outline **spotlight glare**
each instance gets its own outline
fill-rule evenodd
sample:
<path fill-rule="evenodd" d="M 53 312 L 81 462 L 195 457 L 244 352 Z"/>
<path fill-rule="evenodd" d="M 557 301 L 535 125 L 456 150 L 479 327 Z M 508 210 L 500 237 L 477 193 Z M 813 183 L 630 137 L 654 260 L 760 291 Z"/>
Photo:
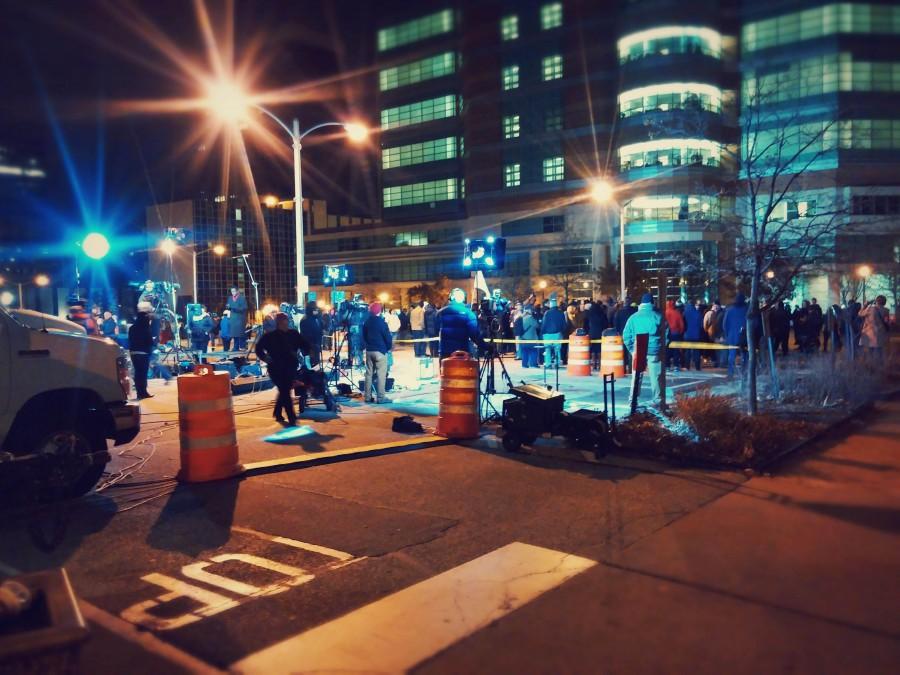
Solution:
<path fill-rule="evenodd" d="M 99 260 L 106 256 L 110 250 L 110 245 L 108 240 L 103 234 L 96 232 L 91 232 L 82 241 L 81 247 L 85 255 L 94 260 Z"/>
<path fill-rule="evenodd" d="M 493 244 L 495 240 L 495 237 L 491 235 L 492 236 L 488 236 L 486 241 L 487 241 L 488 244 Z"/>
<path fill-rule="evenodd" d="M 50 283 L 50 278 L 45 274 L 39 274 L 35 276 L 34 281 L 35 284 L 40 287 L 47 287 Z"/>
<path fill-rule="evenodd" d="M 177 249 L 177 245 L 175 241 L 171 239 L 167 238 L 160 243 L 159 247 L 161 251 L 170 256 L 174 254 Z"/>
<path fill-rule="evenodd" d="M 369 132 L 367 127 L 358 123 L 348 123 L 343 125 L 349 141 L 358 143 L 364 141 L 368 138 Z"/>
<path fill-rule="evenodd" d="M 471 257 L 466 256 L 468 257 L 465 257 L 463 263 L 464 267 L 469 267 L 472 265 L 472 261 Z"/>
<path fill-rule="evenodd" d="M 15 297 L 13 293 L 9 291 L 3 291 L 0 295 L 0 303 L 4 306 L 9 306 L 13 304 Z"/>
<path fill-rule="evenodd" d="M 493 258 L 489 256 L 485 258 L 485 264 L 488 266 L 493 266 L 494 262 Z"/>
<path fill-rule="evenodd" d="M 225 254 L 226 250 L 224 246 L 220 244 L 216 244 L 218 245 L 213 246 L 212 251 L 217 255 L 221 256 Z"/>

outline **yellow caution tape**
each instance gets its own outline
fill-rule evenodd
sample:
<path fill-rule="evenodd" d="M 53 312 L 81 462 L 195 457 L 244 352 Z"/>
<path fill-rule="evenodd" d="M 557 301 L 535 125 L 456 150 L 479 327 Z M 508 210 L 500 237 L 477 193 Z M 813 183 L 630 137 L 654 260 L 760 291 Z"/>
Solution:
<path fill-rule="evenodd" d="M 722 350 L 737 350 L 738 346 L 725 345 L 717 343 L 676 341 L 669 343 L 668 348 L 679 349 Z M 540 339 L 510 339 L 500 338 L 492 339 L 488 338 L 483 341 L 501 344 L 569 344 L 569 339 L 554 339 L 550 340 Z M 429 337 L 431 338 L 407 339 L 396 339 L 393 343 L 417 343 L 438 341 L 440 337 Z M 591 344 L 604 344 L 605 338 L 589 340 Z M 609 340 L 609 344 L 621 345 L 620 336 L 615 336 L 616 342 Z"/>

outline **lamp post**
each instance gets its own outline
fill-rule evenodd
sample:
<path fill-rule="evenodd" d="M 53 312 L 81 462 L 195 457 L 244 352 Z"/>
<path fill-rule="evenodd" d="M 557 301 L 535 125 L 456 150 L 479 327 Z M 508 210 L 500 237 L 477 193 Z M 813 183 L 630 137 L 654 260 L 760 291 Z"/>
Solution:
<path fill-rule="evenodd" d="M 598 204 L 606 204 L 615 200 L 615 190 L 612 184 L 608 181 L 602 178 L 591 181 L 589 196 L 591 200 Z M 619 214 L 619 228 L 620 248 L 619 252 L 620 272 L 620 298 L 623 304 L 625 300 L 626 284 L 625 259 L 625 218 L 624 209 L 629 202 L 625 201 L 621 206 L 623 211 Z"/>
<path fill-rule="evenodd" d="M 207 88 L 206 96 L 208 108 L 214 111 L 226 122 L 240 129 L 240 121 L 246 117 L 246 112 L 252 108 L 257 110 L 272 120 L 289 136 L 293 152 L 296 265 L 296 278 L 297 304 L 302 307 L 305 293 L 306 282 L 304 258 L 303 203 L 301 161 L 302 140 L 309 134 L 326 127 L 340 127 L 344 129 L 349 139 L 354 142 L 361 142 L 368 137 L 369 130 L 361 124 L 334 121 L 317 124 L 301 132 L 298 118 L 294 118 L 290 127 L 281 119 L 242 90 L 235 82 L 219 81 L 210 84 Z"/>
<path fill-rule="evenodd" d="M 866 303 L 866 293 L 867 281 L 872 273 L 872 269 L 870 265 L 865 264 L 861 265 L 857 269 L 857 273 L 862 279 L 862 303 L 864 307 Z"/>

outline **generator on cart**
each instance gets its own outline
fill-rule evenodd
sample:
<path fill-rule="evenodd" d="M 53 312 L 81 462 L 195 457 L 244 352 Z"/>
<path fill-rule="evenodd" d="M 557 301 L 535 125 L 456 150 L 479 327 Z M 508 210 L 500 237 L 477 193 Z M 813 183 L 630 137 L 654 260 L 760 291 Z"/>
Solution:
<path fill-rule="evenodd" d="M 614 412 L 612 423 L 607 412 L 582 409 L 571 413 L 564 411 L 565 397 L 562 393 L 537 385 L 524 384 L 510 389 L 514 397 L 504 401 L 501 428 L 499 434 L 504 449 L 510 452 L 516 452 L 524 445 L 529 445 L 545 434 L 565 437 L 575 446 L 581 449 L 592 451 L 597 458 L 604 457 L 613 444 Z M 604 407 L 606 408 L 607 395 L 606 384 L 611 381 L 604 377 Z"/>

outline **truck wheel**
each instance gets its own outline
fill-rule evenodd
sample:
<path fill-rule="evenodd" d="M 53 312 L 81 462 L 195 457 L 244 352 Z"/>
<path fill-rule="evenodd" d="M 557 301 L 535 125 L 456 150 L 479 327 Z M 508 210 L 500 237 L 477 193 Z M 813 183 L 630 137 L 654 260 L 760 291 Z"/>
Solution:
<path fill-rule="evenodd" d="M 47 474 L 39 477 L 43 491 L 47 497 L 58 495 L 68 498 L 78 497 L 87 493 L 94 487 L 104 472 L 106 461 L 95 461 L 90 464 L 90 455 L 106 451 L 106 442 L 103 437 L 90 430 L 74 425 L 70 428 L 66 425 L 51 425 L 50 429 L 37 432 L 32 437 L 29 447 L 30 452 L 43 456 L 46 460 Z"/>

